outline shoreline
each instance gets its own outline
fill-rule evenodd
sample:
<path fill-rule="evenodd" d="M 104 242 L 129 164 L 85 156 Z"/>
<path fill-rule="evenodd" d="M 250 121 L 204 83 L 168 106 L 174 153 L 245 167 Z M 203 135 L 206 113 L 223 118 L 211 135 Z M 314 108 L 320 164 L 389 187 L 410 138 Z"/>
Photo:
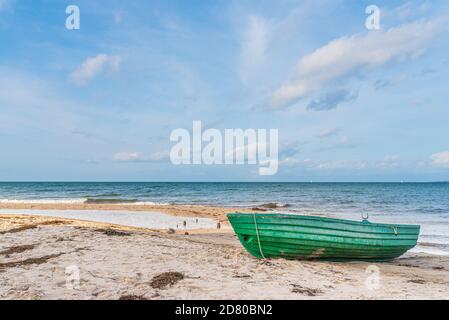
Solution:
<path fill-rule="evenodd" d="M 227 223 L 226 213 L 242 211 L 257 212 L 264 212 L 264 209 L 256 210 L 252 210 L 255 208 L 235 207 L 205 206 L 206 205 L 151 205 L 147 204 L 143 205 L 137 204 L 103 204 L 81 203 L 0 203 L 0 210 L 76 210 L 115 211 L 131 211 L 140 212 L 147 211 L 160 212 L 174 216 L 185 217 L 212 218 L 221 223 Z"/>
<path fill-rule="evenodd" d="M 0 203 L 0 215 L 27 215 L 28 211 L 56 211 L 55 215 L 47 214 L 41 215 L 58 219 L 65 219 L 73 221 L 80 221 L 96 223 L 101 223 L 126 227 L 130 227 L 145 228 L 149 230 L 167 230 L 171 228 L 181 231 L 195 230 L 195 228 L 190 229 L 191 223 L 189 224 L 189 228 L 178 230 L 177 226 L 159 228 L 144 226 L 138 226 L 130 224 L 97 220 L 90 220 L 84 217 L 78 218 L 64 217 L 64 215 L 57 215 L 62 211 L 72 212 L 80 211 L 105 212 L 130 213 L 164 214 L 169 216 L 190 219 L 194 218 L 201 219 L 210 219 L 215 221 L 225 228 L 232 229 L 226 215 L 229 213 L 239 212 L 252 213 L 264 213 L 283 212 L 283 206 L 273 207 L 265 207 L 261 206 L 255 207 L 239 207 L 231 206 L 227 207 L 207 205 L 179 204 L 146 204 L 112 203 L 76 203 L 68 202 L 46 203 L 34 202 Z M 425 241 L 418 241 L 418 245 L 414 248 L 410 250 L 415 253 L 421 253 L 439 256 L 449 256 L 446 246 L 438 243 L 434 243 Z M 311 216 L 321 216 L 335 218 L 342 218 L 323 214 L 317 214 L 315 213 Z M 202 227 L 197 230 L 216 230 L 216 227 Z M 32 213 L 28 216 L 38 216 L 39 214 Z M 378 222 L 381 223 L 394 223 L 390 221 Z M 24 209 L 24 213 L 18 213 L 16 212 Z M 357 219 L 345 218 L 351 220 L 358 221 Z M 269 203 L 266 205 L 275 205 L 275 203 Z M 420 238 L 424 235 L 421 233 Z"/>
<path fill-rule="evenodd" d="M 378 263 L 354 262 L 295 261 L 280 259 L 259 260 L 251 256 L 241 245 L 231 228 L 192 230 L 178 230 L 169 233 L 167 229 L 150 229 L 45 216 L 0 214 L 0 299 L 125 299 L 131 297 L 142 299 L 421 299 L 449 299 L 449 257 L 410 252 L 390 262 Z M 84 204 L 68 205 L 44 205 L 16 204 L 7 208 L 0 204 L 0 209 L 79 210 L 101 210 L 156 211 L 181 217 L 193 216 L 223 219 L 230 208 L 199 206 L 144 206 Z M 176 272 L 180 278 L 178 282 L 162 287 L 152 287 L 152 279 L 167 273 Z M 67 288 L 67 268 L 74 267 L 80 272 L 79 289 Z M 377 281 L 371 282 L 372 270 L 378 275 Z"/>

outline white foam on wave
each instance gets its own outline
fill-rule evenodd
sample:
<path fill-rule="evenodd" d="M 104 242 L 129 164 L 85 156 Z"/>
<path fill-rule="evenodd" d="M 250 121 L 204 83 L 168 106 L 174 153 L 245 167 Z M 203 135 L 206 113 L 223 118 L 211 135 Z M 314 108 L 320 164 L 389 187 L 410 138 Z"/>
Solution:
<path fill-rule="evenodd" d="M 0 199 L 0 204 L 74 204 L 83 203 L 88 199 L 82 198 L 75 198 L 73 199 Z"/>
<path fill-rule="evenodd" d="M 419 253 L 423 253 L 433 255 L 445 256 L 449 256 L 449 252 L 433 247 L 425 246 L 421 246 L 419 243 L 418 245 L 410 250 L 410 252 Z"/>
<path fill-rule="evenodd" d="M 141 205 L 145 205 L 160 206 L 169 205 L 169 203 L 158 202 L 144 201 L 138 201 L 140 202 L 126 203 L 118 203 L 116 204 L 122 205 L 137 206 Z"/>
<path fill-rule="evenodd" d="M 0 199 L 0 204 L 82 204 L 87 202 L 89 200 L 86 198 L 75 198 L 71 199 L 67 198 L 68 199 Z M 101 204 L 115 205 L 138 206 L 143 205 L 160 206 L 169 205 L 169 203 L 159 202 L 144 201 L 132 202 L 120 202 L 120 201 L 108 203 L 106 200 L 104 203 L 100 202 L 98 203 Z M 95 204 L 94 202 L 89 204 Z"/>

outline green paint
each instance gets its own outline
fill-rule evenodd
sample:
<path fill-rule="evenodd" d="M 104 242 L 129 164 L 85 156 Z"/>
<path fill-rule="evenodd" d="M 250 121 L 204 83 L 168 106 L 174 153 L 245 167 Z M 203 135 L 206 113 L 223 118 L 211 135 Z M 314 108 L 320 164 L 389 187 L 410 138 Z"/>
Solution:
<path fill-rule="evenodd" d="M 227 215 L 230 222 L 243 246 L 255 257 L 262 258 L 257 237 L 256 229 L 257 225 L 262 253 L 267 258 L 306 259 L 339 260 L 354 260 L 381 261 L 390 260 L 400 256 L 416 245 L 420 229 L 420 225 L 379 224 L 366 221 L 355 221 L 322 217 L 285 214 L 262 214 L 242 213 L 232 213 Z"/>

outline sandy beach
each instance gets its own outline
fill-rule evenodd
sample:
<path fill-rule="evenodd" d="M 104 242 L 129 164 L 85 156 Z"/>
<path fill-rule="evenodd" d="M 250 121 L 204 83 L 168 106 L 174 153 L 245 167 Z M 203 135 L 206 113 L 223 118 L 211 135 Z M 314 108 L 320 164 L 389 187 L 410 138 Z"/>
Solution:
<path fill-rule="evenodd" d="M 263 208 L 219 207 L 199 205 L 156 205 L 122 204 L 100 204 L 78 203 L 0 203 L 0 209 L 9 209 L 18 210 L 22 209 L 27 210 L 107 210 L 116 210 L 145 211 L 155 211 L 169 214 L 174 216 L 212 218 L 222 223 L 227 223 L 226 213 L 235 212 L 244 210 L 247 211 L 262 212 L 267 210 Z"/>
<path fill-rule="evenodd" d="M 309 261 L 267 260 L 258 260 L 247 254 L 230 228 L 169 232 L 165 230 L 154 230 L 56 218 L 21 215 L 0 215 L 0 299 L 7 299 L 418 299 L 447 299 L 449 295 L 449 257 L 410 253 L 392 262 L 371 264 L 361 262 L 341 263 Z M 211 217 L 224 222 L 224 212 L 234 211 L 227 208 L 216 208 L 196 206 L 156 206 L 159 212 L 189 216 Z M 57 208 L 108 210 L 108 205 L 61 205 Z M 30 209 L 29 205 L 15 205 L 13 209 Z M 50 209 L 47 205 L 33 205 L 33 208 Z M 134 208 L 141 211 L 150 209 L 146 206 Z"/>
<path fill-rule="evenodd" d="M 328 300 L 435 299 L 449 300 L 449 70 L 449 0 L 316 1 L 111 1 L 107 1 L 0 0 L 0 123 L 0 300 L 158 300 L 157 305 L 170 305 L 159 300 L 263 300 Z M 220 316 L 271 315 L 256 304 L 214 311 Z M 167 317 L 200 315 L 173 309 Z M 297 301 L 292 301 L 292 312 L 300 313 Z"/>

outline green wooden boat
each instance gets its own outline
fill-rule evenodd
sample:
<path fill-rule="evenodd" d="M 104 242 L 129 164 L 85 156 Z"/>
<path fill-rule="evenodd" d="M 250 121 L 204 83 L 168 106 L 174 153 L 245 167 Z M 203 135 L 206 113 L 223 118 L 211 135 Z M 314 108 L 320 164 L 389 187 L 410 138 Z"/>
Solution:
<path fill-rule="evenodd" d="M 291 214 L 276 214 L 232 213 L 227 216 L 242 245 L 254 256 L 258 258 L 314 259 L 331 260 L 353 260 L 376 261 L 387 261 L 398 257 L 416 245 L 420 229 L 420 225 L 384 224 L 372 223 L 365 219 L 361 221 L 356 221 L 314 216 L 307 216 Z"/>

